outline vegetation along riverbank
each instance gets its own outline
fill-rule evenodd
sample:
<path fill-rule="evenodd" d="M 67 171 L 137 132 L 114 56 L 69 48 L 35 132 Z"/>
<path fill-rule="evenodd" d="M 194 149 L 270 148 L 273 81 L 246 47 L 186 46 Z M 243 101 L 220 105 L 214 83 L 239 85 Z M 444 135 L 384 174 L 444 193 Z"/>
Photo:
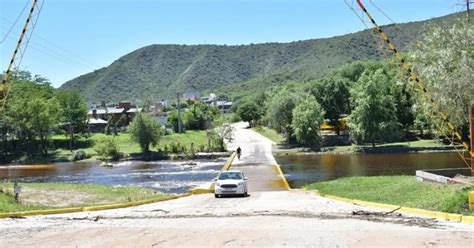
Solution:
<path fill-rule="evenodd" d="M 24 211 L 31 210 L 47 209 L 67 207 L 79 207 L 106 204 L 122 203 L 147 199 L 163 197 L 167 195 L 156 193 L 152 189 L 148 189 L 135 187 L 117 187 L 101 185 L 81 184 L 49 183 L 21 183 L 22 188 L 18 202 L 15 201 L 13 187 L 13 183 L 0 183 L 0 212 Z"/>
<path fill-rule="evenodd" d="M 331 181 L 315 183 L 307 185 L 303 188 L 311 190 L 316 190 L 323 195 L 327 194 L 347 198 L 373 202 L 390 204 L 423 209 L 470 215 L 474 215 L 474 211 L 469 211 L 468 207 L 468 192 L 474 190 L 474 187 L 470 187 L 459 185 L 445 185 L 423 182 L 418 182 L 414 176 L 379 176 L 377 177 L 352 177 L 339 179 Z"/>

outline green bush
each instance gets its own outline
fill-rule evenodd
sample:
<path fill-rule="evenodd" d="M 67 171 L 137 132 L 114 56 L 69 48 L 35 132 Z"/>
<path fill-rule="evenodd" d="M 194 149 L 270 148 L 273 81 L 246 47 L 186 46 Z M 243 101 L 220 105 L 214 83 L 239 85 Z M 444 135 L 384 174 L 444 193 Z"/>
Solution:
<path fill-rule="evenodd" d="M 74 153 L 72 160 L 74 161 L 77 161 L 87 159 L 91 157 L 85 150 L 80 149 L 78 150 Z"/>
<path fill-rule="evenodd" d="M 226 151 L 226 147 L 223 139 L 218 133 L 214 131 L 210 131 L 209 133 L 208 131 L 207 137 L 209 141 L 210 147 L 208 147 L 209 152 L 221 152 Z"/>
<path fill-rule="evenodd" d="M 205 152 L 206 151 L 205 146 L 206 145 L 202 144 L 199 146 L 199 152 Z"/>
<path fill-rule="evenodd" d="M 100 156 L 99 159 L 106 160 L 112 160 L 116 161 L 123 157 L 123 153 L 120 152 L 118 146 L 113 138 L 109 137 L 105 137 L 97 141 L 97 142 L 94 147 L 94 149 L 99 156 Z"/>
<path fill-rule="evenodd" d="M 175 154 L 179 153 L 180 146 L 179 143 L 176 143 L 174 142 L 170 144 L 170 149 L 171 153 Z"/>

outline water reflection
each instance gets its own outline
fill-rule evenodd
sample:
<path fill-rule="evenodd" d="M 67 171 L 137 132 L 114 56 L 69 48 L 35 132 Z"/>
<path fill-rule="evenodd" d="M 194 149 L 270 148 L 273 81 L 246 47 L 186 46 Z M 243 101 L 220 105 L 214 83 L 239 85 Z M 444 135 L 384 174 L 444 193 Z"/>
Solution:
<path fill-rule="evenodd" d="M 461 168 L 466 166 L 456 153 L 414 153 L 412 154 L 375 154 L 353 155 L 336 155 L 332 154 L 316 155 L 280 156 L 276 158 L 289 182 L 291 187 L 298 188 L 308 183 L 331 180 L 343 177 L 354 176 L 400 175 L 414 175 L 415 171 L 421 169 L 456 168 Z"/>
<path fill-rule="evenodd" d="M 60 163 L 44 165 L 18 166 L 0 166 L 0 179 L 7 179 L 11 180 L 16 179 L 23 182 L 53 182 L 76 183 L 101 184 L 119 186 L 137 186 L 155 189 L 155 190 L 167 193 L 182 193 L 191 188 L 210 181 L 217 175 L 225 160 L 200 160 L 192 163 L 180 161 L 176 162 L 163 161 L 155 162 L 143 162 L 131 161 L 116 163 L 113 168 L 107 167 L 101 167 L 96 163 Z"/>

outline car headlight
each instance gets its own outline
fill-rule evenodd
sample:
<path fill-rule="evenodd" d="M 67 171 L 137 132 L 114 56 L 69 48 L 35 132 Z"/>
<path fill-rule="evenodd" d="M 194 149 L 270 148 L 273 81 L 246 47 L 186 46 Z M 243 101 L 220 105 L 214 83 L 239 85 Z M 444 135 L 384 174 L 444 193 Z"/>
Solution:
<path fill-rule="evenodd" d="M 244 182 L 239 182 L 238 184 L 239 186 L 243 186 L 244 184 Z"/>
<path fill-rule="evenodd" d="M 220 187 L 222 185 L 220 183 L 216 183 L 216 186 Z"/>

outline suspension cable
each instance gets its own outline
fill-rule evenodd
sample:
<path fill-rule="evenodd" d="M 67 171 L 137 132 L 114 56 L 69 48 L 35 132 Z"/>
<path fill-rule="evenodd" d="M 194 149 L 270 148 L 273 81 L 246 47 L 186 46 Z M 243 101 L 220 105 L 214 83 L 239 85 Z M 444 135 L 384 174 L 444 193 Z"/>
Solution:
<path fill-rule="evenodd" d="M 18 40 L 14 51 L 7 69 L 5 73 L 3 74 L 2 81 L 0 85 L 0 93 L 1 97 L 0 101 L 0 113 L 4 113 L 4 110 L 6 103 L 8 97 L 10 92 L 10 88 L 7 84 L 8 80 L 12 73 L 14 65 L 18 68 L 21 62 L 32 35 L 27 35 L 27 31 L 32 21 L 32 32 L 36 24 L 36 22 L 39 17 L 40 11 L 34 18 L 34 13 L 37 8 L 39 0 L 32 0 L 31 7 L 26 21 L 23 27 L 22 31 Z M 20 55 L 20 59 L 19 59 L 18 63 L 15 63 L 18 55 Z M 26 43 L 23 42 L 24 39 L 26 39 Z M 22 50 L 22 44 L 25 44 Z M 40 7 L 39 11 L 42 9 Z"/>
<path fill-rule="evenodd" d="M 393 53 L 395 58 L 399 61 L 402 68 L 405 69 L 410 80 L 416 83 L 411 87 L 416 91 L 421 92 L 423 97 L 428 101 L 434 109 L 433 112 L 437 112 L 436 117 L 431 115 L 429 116 L 434 117 L 434 120 L 441 120 L 440 131 L 447 130 L 453 134 L 451 139 L 448 135 L 447 137 L 451 142 L 451 143 L 462 159 L 468 167 L 471 167 L 470 163 L 467 161 L 472 159 L 472 154 L 470 154 L 468 159 L 465 155 L 465 152 L 469 150 L 469 145 L 464 141 L 463 141 L 461 133 L 458 130 L 451 122 L 446 114 L 441 111 L 438 103 L 434 100 L 432 96 L 428 91 L 424 83 L 420 79 L 417 73 L 413 70 L 411 65 L 407 63 L 398 50 L 389 38 L 388 36 L 377 23 L 370 13 L 368 11 L 362 2 L 362 0 L 356 0 L 360 8 L 363 12 L 369 19 L 373 25 L 375 30 L 379 33 L 381 39 L 385 42 L 388 47 Z M 454 143 L 462 144 L 464 151 L 459 151 Z"/>

